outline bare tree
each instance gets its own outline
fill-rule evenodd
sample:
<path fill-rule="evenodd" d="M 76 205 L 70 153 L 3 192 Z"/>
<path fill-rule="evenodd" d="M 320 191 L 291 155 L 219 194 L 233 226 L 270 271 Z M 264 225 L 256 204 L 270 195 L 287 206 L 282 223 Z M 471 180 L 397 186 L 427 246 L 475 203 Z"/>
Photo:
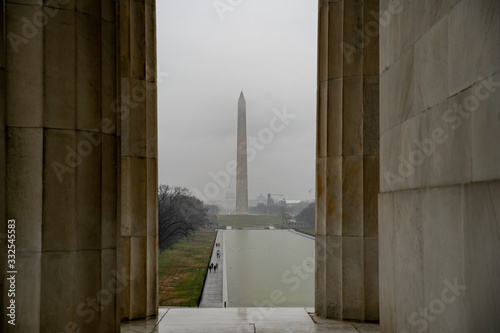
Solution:
<path fill-rule="evenodd" d="M 207 210 L 202 201 L 195 197 L 185 188 L 177 187 L 173 187 L 166 185 L 160 185 L 158 196 L 158 222 L 159 246 L 160 250 L 164 250 L 170 247 L 179 240 L 185 237 L 189 237 L 198 227 L 206 225 L 207 221 Z"/>

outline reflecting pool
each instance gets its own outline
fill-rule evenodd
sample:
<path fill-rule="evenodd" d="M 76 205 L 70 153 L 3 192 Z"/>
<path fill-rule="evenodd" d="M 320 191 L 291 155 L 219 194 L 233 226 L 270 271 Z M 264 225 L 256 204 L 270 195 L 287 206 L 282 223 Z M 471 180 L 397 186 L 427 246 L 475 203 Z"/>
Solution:
<path fill-rule="evenodd" d="M 257 306 L 292 307 L 314 307 L 314 239 L 288 230 L 224 230 L 224 252 L 226 263 L 228 307 L 253 307 Z"/>

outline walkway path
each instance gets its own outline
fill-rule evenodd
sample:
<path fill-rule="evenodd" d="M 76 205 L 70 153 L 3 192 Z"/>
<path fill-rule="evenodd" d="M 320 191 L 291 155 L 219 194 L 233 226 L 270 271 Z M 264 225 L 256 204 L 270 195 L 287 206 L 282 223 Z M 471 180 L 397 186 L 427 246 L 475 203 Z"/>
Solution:
<path fill-rule="evenodd" d="M 204 308 L 221 308 L 223 301 L 223 261 L 222 256 L 224 255 L 223 250 L 223 232 L 218 231 L 215 242 L 220 244 L 219 248 L 214 245 L 213 250 L 211 258 L 211 262 L 215 264 L 218 263 L 218 269 L 215 271 L 208 271 L 203 290 L 202 297 L 199 307 Z M 221 250 L 221 258 L 217 259 L 217 250 Z"/>
<path fill-rule="evenodd" d="M 298 231 L 294 229 L 289 229 L 287 230 L 298 235 L 315 240 L 315 236 L 311 235 L 301 231 Z"/>

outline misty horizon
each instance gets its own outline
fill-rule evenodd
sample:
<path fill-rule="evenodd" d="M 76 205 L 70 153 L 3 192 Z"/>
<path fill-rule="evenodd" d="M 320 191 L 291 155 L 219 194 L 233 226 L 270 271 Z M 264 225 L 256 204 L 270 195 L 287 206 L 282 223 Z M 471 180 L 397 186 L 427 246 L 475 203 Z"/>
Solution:
<path fill-rule="evenodd" d="M 203 200 L 222 200 L 229 186 L 222 173 L 228 173 L 228 164 L 236 161 L 237 105 L 240 92 L 245 94 L 247 113 L 248 169 L 248 200 L 254 199 L 260 194 L 283 193 L 286 199 L 305 200 L 314 199 L 314 188 L 316 129 L 316 92 L 317 4 L 304 0 L 277 0 L 270 3 L 263 0 L 245 1 L 224 12 L 218 11 L 212 1 L 189 0 L 180 2 L 166 1 L 157 4 L 158 74 L 158 126 L 159 184 L 185 187 Z M 230 186 L 235 191 L 235 176 L 231 174 Z"/>

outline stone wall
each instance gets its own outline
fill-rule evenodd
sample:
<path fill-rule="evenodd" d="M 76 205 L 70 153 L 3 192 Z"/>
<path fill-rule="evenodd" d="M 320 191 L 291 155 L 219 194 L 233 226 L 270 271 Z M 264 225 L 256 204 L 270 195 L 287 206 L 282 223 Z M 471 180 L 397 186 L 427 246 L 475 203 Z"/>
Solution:
<path fill-rule="evenodd" d="M 496 0 L 393 1 L 382 0 L 380 9 L 393 11 L 380 31 L 380 182 L 379 209 L 380 315 L 381 332 L 498 332 L 500 325 L 500 236 L 500 55 L 499 51 L 500 31 L 500 3 Z"/>

